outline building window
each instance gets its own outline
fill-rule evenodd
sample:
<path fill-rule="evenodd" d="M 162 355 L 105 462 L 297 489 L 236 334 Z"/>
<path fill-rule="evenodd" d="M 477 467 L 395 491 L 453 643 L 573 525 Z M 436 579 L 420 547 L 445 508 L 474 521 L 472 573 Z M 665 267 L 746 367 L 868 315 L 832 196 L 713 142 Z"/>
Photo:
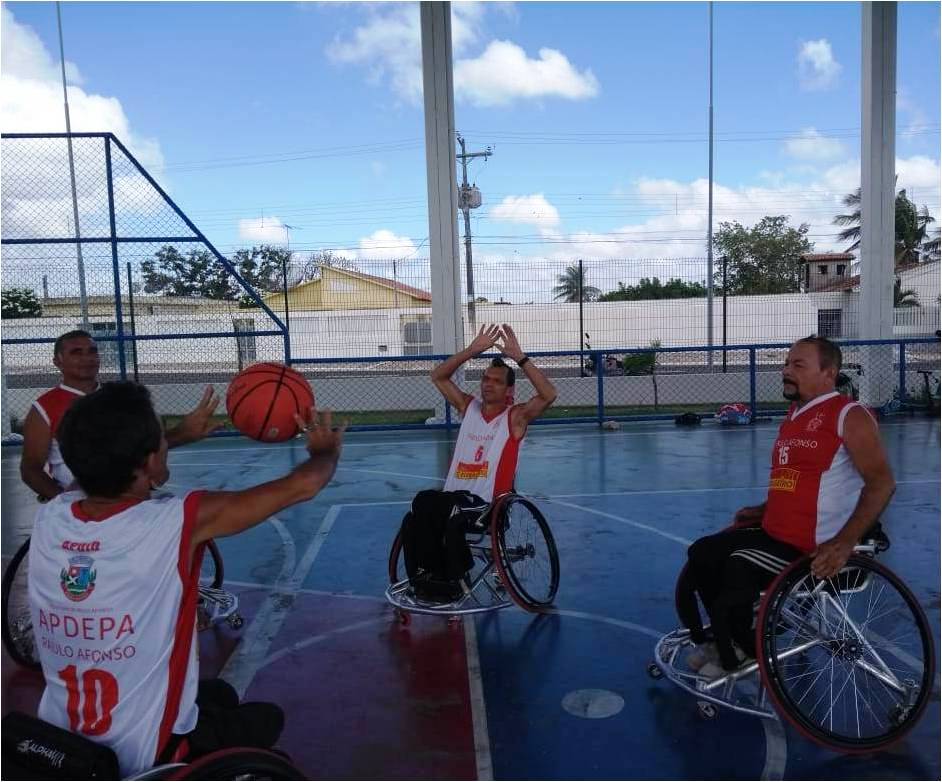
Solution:
<path fill-rule="evenodd" d="M 844 276 L 845 272 L 846 266 L 845 264 L 838 264 L 836 268 L 836 272 L 837 276 Z"/>
<path fill-rule="evenodd" d="M 432 353 L 432 333 L 431 322 L 427 317 L 419 316 L 414 316 L 408 319 L 403 318 L 401 324 L 402 329 L 403 355 L 427 355 Z"/>
<path fill-rule="evenodd" d="M 842 313 L 841 309 L 822 309 L 818 311 L 818 322 L 817 335 L 822 337 L 831 338 L 840 338 L 842 335 Z"/>
<path fill-rule="evenodd" d="M 818 269 L 819 274 L 823 275 L 827 275 L 828 271 L 827 265 L 820 265 L 819 264 Z"/>

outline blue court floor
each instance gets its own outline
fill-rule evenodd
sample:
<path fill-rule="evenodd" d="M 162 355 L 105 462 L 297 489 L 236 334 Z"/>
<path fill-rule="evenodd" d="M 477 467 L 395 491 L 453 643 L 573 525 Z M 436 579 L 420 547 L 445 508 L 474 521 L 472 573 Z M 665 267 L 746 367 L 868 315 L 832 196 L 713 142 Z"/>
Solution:
<path fill-rule="evenodd" d="M 533 428 L 521 452 L 517 490 L 536 499 L 550 523 L 560 551 L 562 577 L 554 611 L 538 617 L 515 607 L 461 622 L 422 616 L 403 627 L 383 599 L 388 549 L 409 502 L 416 491 L 441 484 L 453 444 L 445 432 L 350 434 L 335 481 L 314 501 L 292 508 L 240 537 L 221 541 L 228 584 L 241 595 L 247 623 L 240 631 L 216 628 L 200 635 L 206 676 L 220 673 L 249 698 L 275 700 L 285 707 L 288 723 L 281 745 L 312 778 L 349 779 L 938 779 L 940 775 L 939 676 L 928 709 L 917 728 L 887 753 L 852 757 L 833 754 L 805 740 L 785 723 L 722 711 L 711 721 L 700 718 L 693 699 L 664 680 L 654 681 L 645 673 L 657 637 L 677 626 L 672 603 L 675 579 L 690 541 L 724 527 L 737 508 L 763 500 L 776 422 L 747 427 L 679 429 L 667 424 L 635 424 L 608 433 L 589 426 Z M 880 559 L 906 581 L 927 611 L 938 649 L 940 616 L 940 429 L 938 421 L 901 418 L 880 423 L 899 487 L 883 521 L 894 545 Z M 281 475 L 304 456 L 297 442 L 269 447 L 238 438 L 195 444 L 171 453 L 171 489 L 239 488 Z M 35 505 L 17 476 L 18 450 L 3 450 L 3 553 L 6 560 L 27 533 Z M 21 705 L 34 702 L 42 682 L 3 659 L 3 691 Z M 611 708 L 599 718 L 566 706 L 588 689 Z"/>

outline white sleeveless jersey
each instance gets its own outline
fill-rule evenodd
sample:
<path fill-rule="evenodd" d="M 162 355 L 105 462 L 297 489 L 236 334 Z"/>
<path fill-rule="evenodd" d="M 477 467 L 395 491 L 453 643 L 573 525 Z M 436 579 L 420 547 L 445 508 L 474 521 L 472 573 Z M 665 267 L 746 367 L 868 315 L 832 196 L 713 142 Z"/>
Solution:
<path fill-rule="evenodd" d="M 28 587 L 35 638 L 46 684 L 37 715 L 42 719 L 113 748 L 124 776 L 150 768 L 171 734 L 193 731 L 197 720 L 198 652 L 195 640 L 199 569 L 202 549 L 187 573 L 184 565 L 195 523 L 201 491 L 179 498 L 168 495 L 116 507 L 115 513 L 104 520 L 89 520 L 79 508 L 80 492 L 66 492 L 40 508 L 34 525 L 29 557 Z"/>
<path fill-rule="evenodd" d="M 73 474 L 63 460 L 57 436 L 58 428 L 66 412 L 75 400 L 86 395 L 82 390 L 61 384 L 42 395 L 31 405 L 43 419 L 50 429 L 51 439 L 46 468 L 52 478 L 67 490 L 75 487 Z"/>
<path fill-rule="evenodd" d="M 496 496 L 512 490 L 518 458 L 519 448 L 523 438 L 518 439 L 513 436 L 510 426 L 510 405 L 490 420 L 485 419 L 480 401 L 472 398 L 465 411 L 447 478 L 444 487 L 445 491 L 466 490 L 489 502 Z"/>

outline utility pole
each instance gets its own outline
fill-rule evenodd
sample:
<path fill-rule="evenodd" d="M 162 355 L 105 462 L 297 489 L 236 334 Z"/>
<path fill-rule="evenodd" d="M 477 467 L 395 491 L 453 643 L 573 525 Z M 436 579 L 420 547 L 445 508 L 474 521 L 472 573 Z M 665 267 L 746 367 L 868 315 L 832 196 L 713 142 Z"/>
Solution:
<path fill-rule="evenodd" d="M 61 18 L 60 3 L 56 2 L 57 23 L 60 49 L 60 57 L 68 156 L 72 199 L 74 228 L 77 257 L 77 266 L 81 320 L 83 329 L 88 329 L 89 315 L 79 219 L 73 147 L 71 132 L 70 116 L 65 68 L 65 59 Z"/>
<path fill-rule="evenodd" d="M 462 163 L 462 182 L 459 192 L 458 204 L 464 215 L 466 268 L 468 304 L 468 316 L 472 338 L 476 332 L 475 295 L 474 290 L 471 241 L 470 210 L 479 207 L 481 203 L 480 191 L 475 187 L 469 187 L 467 176 L 467 160 L 479 157 L 486 158 L 493 154 L 492 150 L 489 146 L 484 151 L 467 153 L 465 142 L 462 136 L 458 134 L 457 141 L 461 148 L 461 153 L 455 155 Z"/>
<path fill-rule="evenodd" d="M 290 247 L 290 231 L 298 227 L 285 224 L 281 224 L 285 230 L 286 242 L 286 251 L 282 263 L 283 293 L 285 316 L 285 329 L 288 337 L 289 353 L 290 351 L 290 323 L 287 268 L 291 258 Z"/>
<path fill-rule="evenodd" d="M 713 371 L 714 358 L 712 349 L 714 342 L 713 307 L 714 301 L 713 258 L 713 179 L 714 175 L 713 102 L 713 4 L 711 0 L 708 5 L 709 27 L 709 96 L 708 119 L 709 123 L 708 158 L 709 177 L 708 194 L 707 258 L 707 321 L 708 361 L 709 372 Z"/>

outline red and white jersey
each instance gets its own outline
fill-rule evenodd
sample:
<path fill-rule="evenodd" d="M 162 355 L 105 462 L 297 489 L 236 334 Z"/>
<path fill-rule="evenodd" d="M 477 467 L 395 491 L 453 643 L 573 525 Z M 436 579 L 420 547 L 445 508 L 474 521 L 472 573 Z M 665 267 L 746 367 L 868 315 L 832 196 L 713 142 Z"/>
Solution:
<path fill-rule="evenodd" d="M 473 397 L 467 406 L 459 432 L 450 468 L 444 487 L 445 491 L 465 490 L 490 502 L 494 497 L 512 490 L 516 469 L 520 444 L 524 440 L 515 438 L 510 428 L 510 405 L 489 420 L 484 417 L 481 402 Z"/>
<path fill-rule="evenodd" d="M 186 733 L 194 729 L 197 720 L 198 652 L 195 640 L 199 573 L 202 547 L 188 570 L 185 565 L 202 492 L 192 492 L 184 498 L 165 496 L 117 505 L 113 514 L 102 520 L 90 520 L 80 509 L 81 492 L 65 492 L 39 509 L 30 547 L 28 585 L 33 630 L 46 684 L 38 710 L 39 718 L 113 748 L 124 776 L 135 774 L 152 766 L 171 733 Z"/>
<path fill-rule="evenodd" d="M 763 527 L 771 537 L 788 543 L 806 552 L 811 552 L 817 545 L 833 538 L 846 524 L 857 505 L 864 482 L 852 461 L 843 441 L 844 422 L 849 411 L 855 407 L 864 407 L 850 398 L 833 392 L 817 397 L 801 407 L 793 404 L 780 428 L 773 450 L 769 488 Z"/>
<path fill-rule="evenodd" d="M 47 392 L 33 402 L 33 406 L 49 427 L 52 437 L 47 462 L 47 469 L 53 479 L 66 488 L 71 488 L 75 477 L 63 461 L 56 433 L 63 416 L 76 398 L 86 395 L 83 391 L 61 384 Z"/>

